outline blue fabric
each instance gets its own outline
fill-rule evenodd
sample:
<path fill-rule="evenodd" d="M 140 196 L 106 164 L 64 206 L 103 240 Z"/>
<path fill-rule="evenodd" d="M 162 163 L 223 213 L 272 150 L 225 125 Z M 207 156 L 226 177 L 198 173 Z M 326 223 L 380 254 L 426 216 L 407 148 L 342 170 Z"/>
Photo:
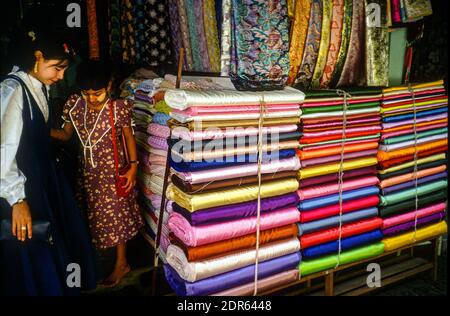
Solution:
<path fill-rule="evenodd" d="M 419 112 L 416 113 L 416 118 L 418 118 L 445 113 L 448 111 L 447 107 L 442 107 L 444 108 L 441 108 Z M 386 117 L 382 119 L 385 123 L 402 121 L 405 120 L 411 119 L 415 118 L 413 113 L 409 114 L 397 115 L 396 116 Z"/>
<path fill-rule="evenodd" d="M 0 242 L 0 295 L 22 296 L 27 295 L 35 296 L 40 295 L 75 295 L 80 294 L 80 288 L 69 288 L 65 280 L 69 275 L 67 268 L 70 263 L 78 263 L 81 270 L 81 281 L 82 289 L 90 289 L 96 287 L 94 254 L 86 227 L 74 196 L 55 159 L 50 140 L 50 120 L 46 123 L 43 116 L 30 92 L 19 78 L 14 78 L 22 84 L 23 94 L 23 128 L 16 159 L 19 168 L 27 178 L 25 185 L 25 195 L 30 209 L 32 220 L 50 221 L 53 240 L 53 244 L 39 242 L 32 239 L 22 242 L 16 240 Z M 11 220 L 12 209 L 5 199 L 0 199 L 0 220 L 7 219 Z M 27 94 L 30 95 L 30 105 L 28 101 Z"/>
<path fill-rule="evenodd" d="M 305 200 L 299 203 L 299 211 L 306 211 L 339 203 L 339 193 L 334 194 L 316 198 Z M 379 193 L 379 189 L 376 185 L 362 188 L 343 192 L 342 196 L 343 202 L 353 200 L 367 196 L 374 195 Z"/>
<path fill-rule="evenodd" d="M 381 230 L 375 230 L 370 232 L 341 239 L 341 250 L 343 251 L 355 248 L 372 243 L 374 243 L 381 240 L 383 237 Z M 338 240 L 307 248 L 301 251 L 303 259 L 310 259 L 319 257 L 339 252 L 339 242 Z"/>
<path fill-rule="evenodd" d="M 327 218 L 306 223 L 301 223 L 297 224 L 298 228 L 298 236 L 302 236 L 304 234 L 310 233 L 324 229 L 339 226 L 339 216 L 333 216 Z M 371 208 L 365 209 L 348 213 L 342 215 L 342 224 L 346 224 L 357 221 L 378 216 L 378 210 L 375 206 Z"/>
<path fill-rule="evenodd" d="M 255 153 L 254 155 L 250 155 L 234 157 L 228 157 L 222 161 L 213 161 L 189 162 L 191 161 L 173 162 L 171 154 L 169 157 L 170 162 L 170 166 L 179 172 L 185 172 L 194 171 L 217 168 L 222 167 L 227 167 L 234 166 L 251 162 L 257 162 L 257 156 Z M 263 162 L 276 158 L 275 160 L 287 158 L 295 156 L 295 150 L 291 149 L 277 151 L 279 152 L 275 155 L 268 153 L 263 154 Z"/>
<path fill-rule="evenodd" d="M 192 283 L 183 280 L 171 266 L 166 264 L 164 265 L 164 269 L 167 281 L 176 294 L 180 296 L 193 296 L 208 295 L 249 283 L 254 280 L 255 272 L 255 265 L 248 266 Z M 258 264 L 258 278 L 261 279 L 268 277 L 275 274 L 297 268 L 300 262 L 301 258 L 300 252 L 291 254 L 263 262 Z"/>
<path fill-rule="evenodd" d="M 413 180 L 406 182 L 402 183 L 382 189 L 382 195 L 384 195 L 397 191 L 405 189 L 408 189 L 415 186 L 415 180 Z M 417 179 L 417 183 L 418 185 L 427 183 L 433 181 L 444 179 L 448 178 L 447 172 L 442 172 L 437 174 Z"/>
<path fill-rule="evenodd" d="M 171 119 L 172 118 L 168 115 L 164 113 L 158 112 L 153 117 L 152 122 L 158 124 L 165 126 L 167 126 L 167 121 Z"/>

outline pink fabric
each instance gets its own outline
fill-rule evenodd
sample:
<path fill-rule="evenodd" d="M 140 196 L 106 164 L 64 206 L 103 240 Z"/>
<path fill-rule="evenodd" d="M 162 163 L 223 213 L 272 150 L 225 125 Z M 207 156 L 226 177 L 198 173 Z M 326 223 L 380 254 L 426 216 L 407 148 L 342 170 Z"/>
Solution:
<path fill-rule="evenodd" d="M 150 146 L 155 148 L 157 149 L 166 150 L 167 152 L 168 148 L 167 139 L 155 136 L 149 136 L 147 142 Z"/>
<path fill-rule="evenodd" d="M 316 132 L 304 132 L 303 131 L 302 138 L 306 137 L 321 137 L 335 135 L 343 135 L 343 129 L 338 129 L 340 130 L 331 130 Z M 353 133 L 374 131 L 381 131 L 381 126 L 377 125 L 372 126 L 351 128 L 346 128 L 346 133 Z"/>
<path fill-rule="evenodd" d="M 273 275 L 263 279 L 259 279 L 257 285 L 258 292 L 263 292 L 298 280 L 299 269 L 294 269 Z M 254 282 L 251 282 L 244 285 L 222 291 L 217 293 L 211 294 L 211 296 L 249 296 L 253 295 L 254 287 Z"/>
<path fill-rule="evenodd" d="M 170 129 L 169 127 L 154 123 L 150 123 L 147 129 L 147 133 L 151 135 L 166 139 L 167 138 L 170 136 Z"/>
<path fill-rule="evenodd" d="M 165 166 L 166 164 L 166 157 L 158 155 L 155 155 L 151 154 L 149 158 L 150 165 L 153 166 Z"/>
<path fill-rule="evenodd" d="M 256 232 L 256 217 L 246 218 L 238 220 L 212 224 L 208 224 L 199 226 L 191 226 L 187 220 L 180 214 L 175 212 L 170 215 L 168 224 L 169 228 L 185 245 L 193 247 L 242 236 Z M 260 218 L 260 230 L 264 230 L 291 224 L 298 222 L 300 218 L 300 213 L 296 207 L 289 207 L 268 213 L 262 214 Z"/>
<path fill-rule="evenodd" d="M 384 229 L 404 223 L 415 220 L 416 212 L 409 212 L 404 214 L 387 218 L 383 220 L 382 228 Z M 420 218 L 444 211 L 446 208 L 446 203 L 440 203 L 431 206 L 420 209 L 417 212 L 417 217 Z"/>
<path fill-rule="evenodd" d="M 405 134 L 409 134 L 414 133 L 414 129 L 410 127 L 410 129 L 401 130 L 382 134 L 381 136 L 381 140 L 388 138 L 405 135 Z M 416 127 L 416 131 L 419 132 L 448 127 L 447 126 L 447 123 L 439 123 L 441 124 L 436 124 L 425 126 L 420 127 Z"/>
<path fill-rule="evenodd" d="M 297 193 L 300 199 L 300 200 L 304 200 L 338 193 L 339 187 L 338 183 L 330 183 L 332 184 L 319 185 L 308 188 L 298 190 Z M 342 187 L 343 191 L 347 191 L 356 189 L 371 186 L 376 185 L 380 182 L 376 176 L 364 176 L 343 181 Z"/>
<path fill-rule="evenodd" d="M 252 164 L 246 164 L 223 168 L 218 168 L 192 172 L 177 173 L 181 179 L 182 179 L 193 184 L 202 183 L 213 181 L 230 179 L 256 175 L 258 171 L 258 164 L 254 163 Z M 262 164 L 261 169 L 262 174 L 268 174 L 285 171 L 297 171 L 300 167 L 300 162 L 298 156 L 294 156 L 289 158 Z"/>
<path fill-rule="evenodd" d="M 329 156 L 323 157 L 304 160 L 301 160 L 301 168 L 304 168 L 310 166 L 318 165 L 331 162 L 340 161 L 341 157 L 341 155 L 332 155 L 334 156 Z M 349 153 L 344 153 L 344 158 L 345 160 L 357 158 L 374 156 L 374 158 L 377 154 L 378 149 L 374 149 L 372 150 L 367 150 Z"/>
<path fill-rule="evenodd" d="M 260 113 L 260 106 L 242 105 L 237 106 L 209 107 L 191 107 L 185 110 L 181 110 L 173 109 L 172 112 L 180 114 L 189 115 L 216 114 L 228 114 L 235 113 L 239 114 L 246 113 Z M 300 104 L 284 104 L 282 105 L 266 104 L 266 110 L 269 112 L 294 111 L 300 109 Z"/>
<path fill-rule="evenodd" d="M 314 150 L 330 148 L 330 147 L 334 147 L 341 146 L 341 145 L 340 141 L 339 143 L 327 144 L 322 145 L 308 144 L 308 146 L 302 146 L 302 151 Z M 377 138 L 372 138 L 374 139 L 370 139 L 351 141 L 346 141 L 345 144 L 346 145 L 354 144 L 371 143 L 377 140 Z"/>
<path fill-rule="evenodd" d="M 220 139 L 228 137 L 236 137 L 251 136 L 258 135 L 258 128 L 254 127 L 250 127 L 244 128 L 241 127 L 237 128 L 228 128 L 224 129 L 214 128 L 209 128 L 203 131 L 189 131 L 189 129 L 182 127 L 177 127 L 173 129 L 172 134 L 174 137 L 183 139 L 188 141 L 201 140 L 216 139 Z M 264 135 L 276 133 L 282 133 L 295 132 L 298 127 L 296 124 L 287 125 L 273 126 L 263 127 L 263 133 Z"/>

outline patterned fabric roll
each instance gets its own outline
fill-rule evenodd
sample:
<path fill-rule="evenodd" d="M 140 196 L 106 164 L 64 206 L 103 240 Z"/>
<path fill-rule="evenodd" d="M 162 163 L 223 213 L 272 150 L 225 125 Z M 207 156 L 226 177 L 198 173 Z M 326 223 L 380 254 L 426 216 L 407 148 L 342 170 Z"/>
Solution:
<path fill-rule="evenodd" d="M 86 4 L 87 8 L 88 29 L 89 39 L 89 55 L 90 59 L 98 59 L 100 55 L 99 50 L 99 44 L 97 24 L 97 20 L 95 0 L 87 0 Z"/>
<path fill-rule="evenodd" d="M 210 72 L 211 70 L 208 52 L 207 42 L 204 25 L 203 10 L 203 0 L 193 0 L 194 5 L 194 9 L 196 24 L 196 31 L 198 40 L 199 48 L 199 52 L 202 65 L 202 72 Z"/>
<path fill-rule="evenodd" d="M 215 7 L 214 0 L 203 0 L 203 10 L 204 26 L 207 44 L 207 48 L 208 52 L 210 67 L 210 71 L 215 72 L 220 72 L 220 51 L 218 39 L 218 30 L 216 16 L 216 12 Z"/>
<path fill-rule="evenodd" d="M 232 0 L 232 61 L 230 71 L 230 77 L 237 90 L 258 90 L 283 89 L 288 76 L 289 66 L 288 49 L 289 51 L 289 36 L 286 0 L 271 0 L 262 2 L 257 0 Z M 233 22 L 235 26 L 233 29 Z"/>
<path fill-rule="evenodd" d="M 312 88 L 320 88 L 320 80 L 323 74 L 327 58 L 327 54 L 329 46 L 331 29 L 332 9 L 333 8 L 332 4 L 333 4 L 332 0 L 323 0 L 322 30 L 321 37 L 320 46 L 317 60 L 312 79 Z"/>
<path fill-rule="evenodd" d="M 110 54 L 112 59 L 119 59 L 121 50 L 120 44 L 121 39 L 120 34 L 121 36 L 120 19 L 120 0 L 111 0 L 109 8 L 110 20 Z"/>
<path fill-rule="evenodd" d="M 196 16 L 194 10 L 194 0 L 184 0 L 185 2 L 186 12 L 190 42 L 193 62 L 193 68 L 192 70 L 201 72 L 203 69 L 200 48 L 199 39 L 199 35 L 197 32 L 197 26 Z"/>
<path fill-rule="evenodd" d="M 136 49 L 136 63 L 139 64 L 141 63 L 144 57 L 145 51 L 145 25 L 144 8 L 145 10 L 144 0 L 135 0 L 134 9 L 134 15 L 133 13 L 135 19 L 134 23 L 135 27 Z"/>
<path fill-rule="evenodd" d="M 351 31 L 352 21 L 353 5 L 352 0 L 344 0 L 344 12 L 343 27 L 341 41 L 341 45 L 339 51 L 338 57 L 335 68 L 332 75 L 330 84 L 333 88 L 336 86 L 340 78 L 341 73 L 344 66 L 345 61 L 347 54 L 349 43 Z"/>
<path fill-rule="evenodd" d="M 322 0 L 312 0 L 311 10 L 308 30 L 302 62 L 296 80 L 296 86 L 302 89 L 309 89 L 319 51 L 321 40 L 322 16 Z"/>
<path fill-rule="evenodd" d="M 290 50 L 289 54 L 290 62 L 290 68 L 288 80 L 288 84 L 293 84 L 297 75 L 299 69 L 302 61 L 303 53 L 307 35 L 310 16 L 311 6 L 311 0 L 298 0 L 295 7 L 294 18 L 292 25 L 292 29 L 290 41 Z"/>
<path fill-rule="evenodd" d="M 386 26 L 386 2 L 383 0 L 365 0 L 366 20 L 366 31 L 365 35 L 366 43 L 366 50 L 365 54 L 366 64 L 366 78 L 368 86 L 388 86 L 389 56 L 389 43 L 388 30 Z M 378 7 L 381 10 L 377 10 Z"/>
<path fill-rule="evenodd" d="M 181 35 L 180 25 L 180 21 L 178 13 L 177 2 L 176 0 L 168 0 L 169 16 L 171 35 L 172 46 L 176 62 L 178 63 L 180 50 L 183 46 Z M 184 62 L 184 67 L 186 67 L 186 55 L 185 53 Z"/>
<path fill-rule="evenodd" d="M 121 35 L 122 43 L 121 41 L 122 51 L 122 58 L 123 62 L 127 63 L 134 64 L 135 60 L 135 35 L 133 21 L 133 10 L 132 5 L 130 0 L 122 0 L 121 7 Z"/>
<path fill-rule="evenodd" d="M 337 86 L 351 86 L 364 85 L 363 78 L 363 74 L 364 70 L 362 66 L 363 64 L 364 44 L 364 20 L 365 16 L 364 9 L 364 4 L 359 0 L 353 0 L 353 11 L 352 24 L 349 47 L 346 60 Z"/>
<path fill-rule="evenodd" d="M 221 37 L 221 62 L 221 76 L 228 76 L 230 67 L 231 57 L 231 31 L 232 33 L 231 24 L 231 0 L 222 0 L 222 14 Z"/>
<path fill-rule="evenodd" d="M 183 43 L 186 58 L 185 69 L 188 70 L 193 70 L 194 68 L 193 58 L 192 55 L 190 39 L 189 35 L 188 20 L 186 13 L 186 9 L 185 5 L 184 0 L 177 0 L 178 12 L 179 16 L 180 24 L 181 35 Z"/>
<path fill-rule="evenodd" d="M 162 63 L 166 63 L 171 60 L 170 35 L 168 10 L 166 0 L 146 0 L 145 6 L 146 26 L 147 27 L 145 35 L 145 49 L 146 51 L 144 61 L 147 65 L 156 66 Z"/>
<path fill-rule="evenodd" d="M 323 75 L 321 79 L 321 87 L 328 87 L 330 83 L 332 74 L 334 71 L 335 66 L 338 58 L 338 54 L 340 49 L 342 33 L 343 26 L 344 8 L 344 0 L 333 0 L 333 10 L 331 26 L 330 45 L 328 50 L 327 59 Z"/>

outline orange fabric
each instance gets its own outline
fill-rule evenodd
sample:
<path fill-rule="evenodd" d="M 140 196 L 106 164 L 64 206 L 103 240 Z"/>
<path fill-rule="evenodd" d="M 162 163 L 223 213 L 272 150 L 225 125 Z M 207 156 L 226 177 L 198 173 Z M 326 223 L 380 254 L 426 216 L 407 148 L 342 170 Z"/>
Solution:
<path fill-rule="evenodd" d="M 379 161 L 379 165 L 382 169 L 386 169 L 394 166 L 399 165 L 405 162 L 414 160 L 414 154 L 410 155 L 409 155 L 399 158 L 391 159 L 384 161 Z M 438 147 L 431 150 L 428 150 L 421 152 L 418 153 L 418 158 L 422 158 L 430 156 L 439 153 L 446 152 L 448 148 L 448 146 L 441 146 L 443 147 Z"/>
<path fill-rule="evenodd" d="M 414 180 L 414 172 L 394 177 L 383 180 L 379 183 L 380 188 L 384 188 L 409 181 Z M 442 172 L 446 170 L 446 165 L 436 167 L 417 171 L 417 178 L 421 178 Z"/>
<path fill-rule="evenodd" d="M 413 123 L 408 125 L 404 125 L 393 128 L 387 129 L 385 129 L 381 132 L 386 133 L 403 130 L 413 129 L 414 127 Z M 417 122 L 416 127 L 428 126 L 430 125 L 443 123 L 447 123 L 448 121 L 447 117 L 446 119 L 437 120 L 428 122 L 418 123 Z"/>
<path fill-rule="evenodd" d="M 336 146 L 323 149 L 303 151 L 304 150 L 298 150 L 297 153 L 300 159 L 308 159 L 317 158 L 341 154 L 342 148 L 341 144 Z M 378 148 L 378 142 L 368 142 L 366 143 L 348 144 L 344 144 L 344 153 L 349 153 L 366 150 L 374 149 Z"/>
<path fill-rule="evenodd" d="M 300 144 L 310 144 L 327 141 L 336 140 L 342 139 L 342 135 L 329 135 L 331 136 L 315 137 L 302 137 L 300 140 Z M 355 137 L 366 136 L 375 135 L 379 133 L 381 131 L 369 131 L 365 132 L 362 132 L 346 133 L 346 138 L 351 138 Z"/>
<path fill-rule="evenodd" d="M 198 261 L 218 256 L 222 256 L 228 253 L 256 246 L 256 234 L 249 234 L 244 236 L 208 244 L 196 247 L 187 247 L 175 237 L 171 236 L 173 243 L 183 249 L 189 261 Z M 279 240 L 297 236 L 298 234 L 298 229 L 296 224 L 293 224 L 262 231 L 260 233 L 260 245 Z"/>
<path fill-rule="evenodd" d="M 391 159 L 399 158 L 410 155 L 414 155 L 415 149 L 414 147 L 407 147 L 409 148 L 404 148 L 389 152 L 382 151 L 378 151 L 377 155 L 378 161 L 385 161 Z M 428 150 L 432 150 L 439 147 L 446 146 L 448 145 L 448 141 L 449 140 L 445 139 L 443 140 L 437 141 L 419 145 L 417 147 L 417 151 L 418 153 L 423 152 Z"/>

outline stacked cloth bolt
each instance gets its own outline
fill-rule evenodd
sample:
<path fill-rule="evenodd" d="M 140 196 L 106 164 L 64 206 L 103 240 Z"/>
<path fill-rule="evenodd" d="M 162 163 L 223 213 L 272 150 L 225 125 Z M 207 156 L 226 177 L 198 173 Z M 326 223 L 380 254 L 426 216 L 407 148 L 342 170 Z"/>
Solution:
<path fill-rule="evenodd" d="M 448 142 L 447 138 L 448 126 L 447 110 L 448 98 L 443 85 L 443 81 L 426 83 L 383 89 L 382 112 L 382 134 L 378 153 L 380 188 L 380 216 L 383 220 L 382 230 L 384 237 L 383 241 L 386 251 L 391 251 L 427 238 L 437 236 L 447 231 L 447 226 L 445 221 L 448 178 L 447 169 L 447 158 Z"/>
<path fill-rule="evenodd" d="M 298 126 L 300 114 L 300 104 L 304 98 L 303 92 L 291 88 L 282 90 L 262 92 L 247 92 L 232 90 L 166 90 L 165 101 L 171 108 L 171 129 L 170 150 L 171 182 L 167 192 L 168 198 L 173 201 L 168 223 L 171 236 L 171 243 L 167 250 L 167 263 L 164 268 L 167 281 L 178 295 L 247 295 L 296 280 L 298 276 L 297 267 L 300 261 L 300 243 L 297 237 L 298 231 L 296 224 L 299 219 L 296 175 L 300 166 L 299 158 L 295 154 L 299 137 Z"/>
<path fill-rule="evenodd" d="M 301 168 L 298 174 L 300 188 L 297 192 L 299 197 L 300 222 L 298 228 L 302 257 L 302 261 L 299 267 L 300 277 L 380 254 L 383 250 L 381 227 L 382 221 L 378 216 L 379 192 L 376 170 L 378 141 L 380 137 L 380 111 L 381 89 L 375 88 L 353 88 L 344 90 L 312 90 L 306 93 L 305 101 L 302 105 L 300 148 L 297 153 L 301 161 Z"/>

